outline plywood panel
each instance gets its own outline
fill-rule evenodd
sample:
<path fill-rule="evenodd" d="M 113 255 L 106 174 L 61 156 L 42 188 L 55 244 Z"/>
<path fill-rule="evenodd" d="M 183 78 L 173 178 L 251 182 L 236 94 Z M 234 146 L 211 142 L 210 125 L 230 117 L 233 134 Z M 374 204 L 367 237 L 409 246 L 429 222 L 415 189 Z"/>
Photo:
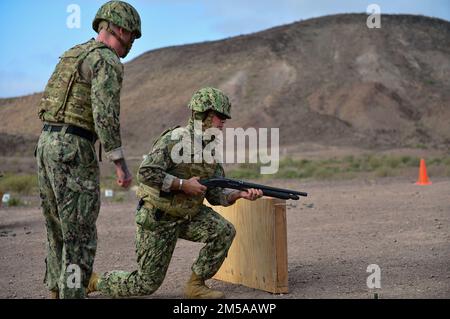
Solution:
<path fill-rule="evenodd" d="M 229 207 L 211 206 L 234 225 L 237 231 L 235 239 L 222 266 L 214 278 L 220 280 L 238 284 L 275 293 L 288 293 L 287 248 L 286 219 L 286 209 L 285 200 L 264 197 L 255 201 L 240 200 L 235 204 Z"/>

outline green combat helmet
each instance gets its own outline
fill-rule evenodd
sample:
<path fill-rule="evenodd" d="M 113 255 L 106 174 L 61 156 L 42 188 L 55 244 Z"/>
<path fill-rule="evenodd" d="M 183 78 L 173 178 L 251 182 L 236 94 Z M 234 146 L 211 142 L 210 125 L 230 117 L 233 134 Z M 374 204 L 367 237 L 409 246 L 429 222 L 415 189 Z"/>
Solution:
<path fill-rule="evenodd" d="M 92 25 L 94 30 L 98 33 L 99 23 L 104 20 L 114 24 L 126 30 L 135 34 L 136 39 L 141 38 L 141 20 L 139 15 L 137 11 L 134 7 L 127 3 L 122 1 L 109 1 L 100 7 L 96 15 Z"/>
<path fill-rule="evenodd" d="M 215 111 L 225 116 L 226 118 L 231 119 L 231 104 L 227 96 L 221 91 L 215 88 L 210 87 L 206 87 L 197 91 L 193 96 L 188 106 L 194 112 L 202 113 L 211 110 Z"/>

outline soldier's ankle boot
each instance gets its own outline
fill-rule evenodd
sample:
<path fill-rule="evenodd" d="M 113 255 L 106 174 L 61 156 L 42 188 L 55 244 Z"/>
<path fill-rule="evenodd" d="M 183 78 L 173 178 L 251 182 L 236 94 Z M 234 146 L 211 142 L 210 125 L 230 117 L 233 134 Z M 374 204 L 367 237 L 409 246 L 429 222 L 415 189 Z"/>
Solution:
<path fill-rule="evenodd" d="M 185 298 L 190 299 L 221 299 L 225 297 L 225 296 L 222 292 L 211 289 L 205 285 L 205 280 L 193 272 L 184 290 Z"/>
<path fill-rule="evenodd" d="M 50 291 L 50 295 L 49 298 L 52 299 L 59 299 L 59 290 L 55 289 L 57 290 L 54 290 Z"/>
<path fill-rule="evenodd" d="M 100 278 L 100 277 L 97 273 L 93 272 L 92 273 L 89 282 L 88 286 L 86 289 L 86 294 L 88 294 L 97 291 L 97 285 Z"/>

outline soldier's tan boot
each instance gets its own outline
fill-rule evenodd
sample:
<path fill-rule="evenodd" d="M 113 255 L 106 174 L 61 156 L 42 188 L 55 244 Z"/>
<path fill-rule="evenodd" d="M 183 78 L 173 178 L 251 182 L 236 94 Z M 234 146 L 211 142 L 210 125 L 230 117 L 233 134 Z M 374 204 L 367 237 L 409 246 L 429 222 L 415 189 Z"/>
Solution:
<path fill-rule="evenodd" d="M 51 292 L 50 290 L 50 294 L 49 298 L 52 299 L 59 299 L 59 290 L 52 290 Z"/>
<path fill-rule="evenodd" d="M 89 282 L 88 286 L 86 289 L 86 294 L 88 294 L 97 291 L 97 285 L 100 278 L 100 277 L 97 273 L 93 272 L 92 273 Z"/>
<path fill-rule="evenodd" d="M 189 280 L 186 285 L 184 292 L 185 298 L 190 299 L 221 299 L 225 297 L 225 296 L 222 292 L 211 289 L 205 285 L 204 279 L 197 275 L 193 272 Z"/>

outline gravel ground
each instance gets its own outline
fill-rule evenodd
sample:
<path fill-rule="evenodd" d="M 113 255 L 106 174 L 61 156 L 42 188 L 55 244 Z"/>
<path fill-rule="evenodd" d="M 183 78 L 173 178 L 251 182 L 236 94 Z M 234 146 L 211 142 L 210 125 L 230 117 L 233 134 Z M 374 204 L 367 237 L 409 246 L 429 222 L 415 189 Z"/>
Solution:
<path fill-rule="evenodd" d="M 403 178 L 385 178 L 376 180 L 359 180 L 299 183 L 295 181 L 278 181 L 271 184 L 307 191 L 310 195 L 298 202 L 289 201 L 287 214 L 288 238 L 289 294 L 276 295 L 242 286 L 213 280 L 209 281 L 210 285 L 224 291 L 228 298 L 371 298 L 376 291 L 380 298 L 450 298 L 450 181 L 436 178 L 431 186 L 418 186 Z M 45 234 L 43 218 L 38 207 L 0 208 L 0 298 L 46 298 L 48 294 L 42 282 L 44 272 Z M 99 272 L 115 269 L 133 270 L 136 265 L 134 249 L 134 209 L 137 203 L 130 201 L 122 204 L 104 203 L 97 223 L 99 240 L 95 268 Z M 184 283 L 190 274 L 190 266 L 202 245 L 179 240 L 165 280 L 159 290 L 148 298 L 181 298 Z M 369 290 L 366 285 L 368 264 L 378 264 L 381 270 L 381 289 Z M 103 298 L 94 294 L 92 298 Z"/>

